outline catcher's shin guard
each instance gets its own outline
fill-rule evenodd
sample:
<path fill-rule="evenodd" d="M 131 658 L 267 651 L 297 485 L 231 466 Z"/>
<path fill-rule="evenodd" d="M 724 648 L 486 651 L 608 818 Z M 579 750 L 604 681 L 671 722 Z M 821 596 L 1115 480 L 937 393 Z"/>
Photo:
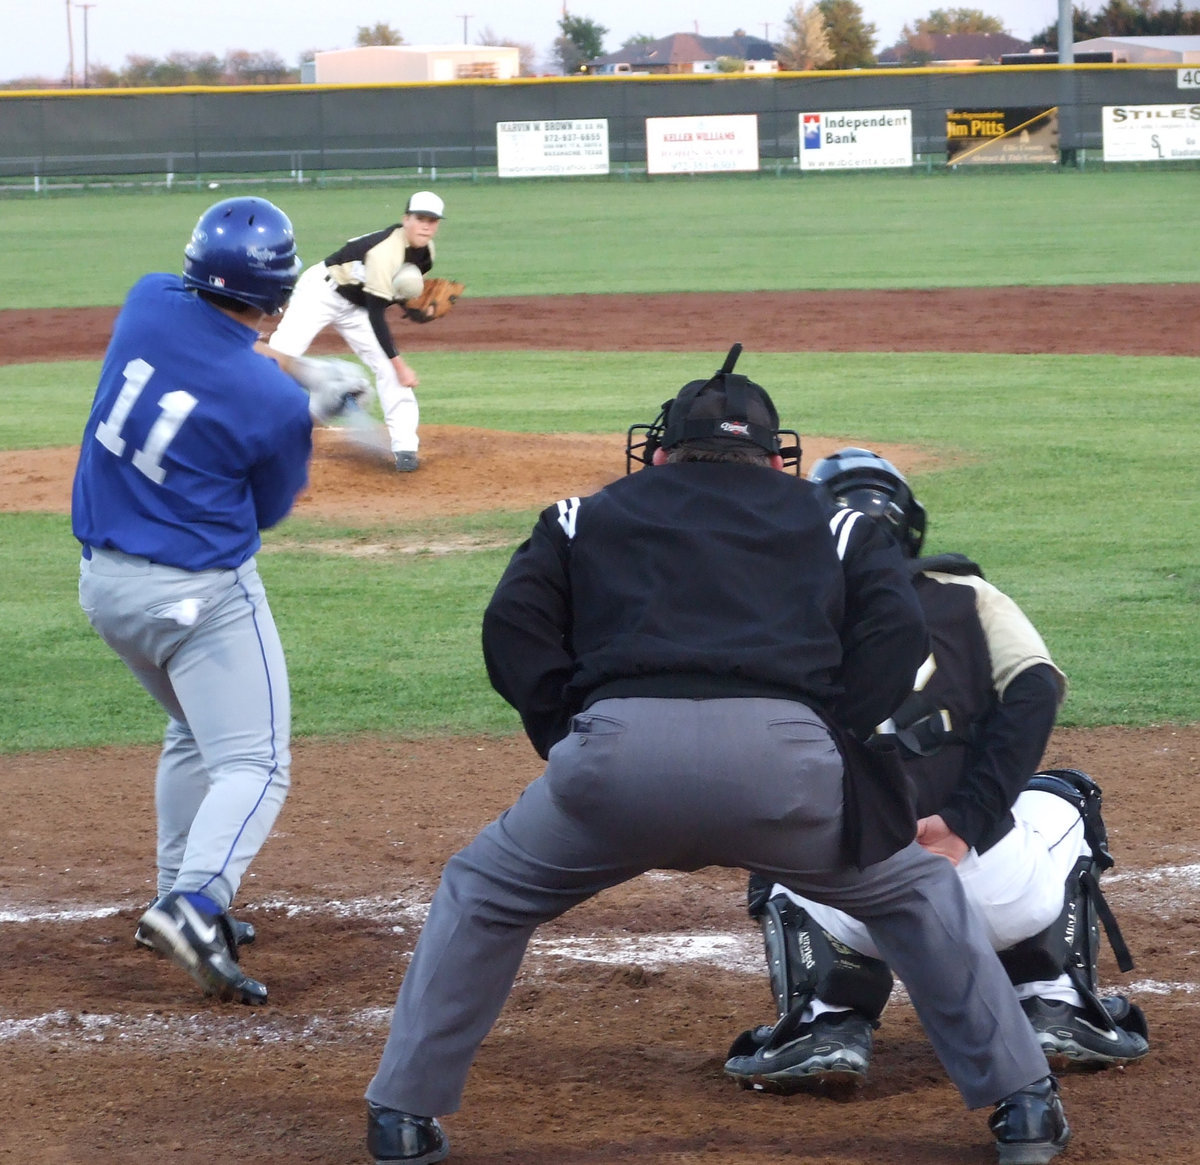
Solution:
<path fill-rule="evenodd" d="M 1102 923 L 1120 970 L 1129 972 L 1134 964 L 1114 916 L 1101 891 L 1098 877 L 1115 863 L 1107 847 L 1107 832 L 1101 814 L 1101 789 L 1083 772 L 1063 769 L 1036 774 L 1026 786 L 1030 789 L 1053 793 L 1071 802 L 1080 811 L 1090 852 L 1078 858 L 1065 884 L 1063 909 L 1058 919 L 1043 931 L 998 954 L 1014 985 L 1057 978 L 1065 972 L 1082 998 L 1090 1019 L 1100 1027 L 1110 1029 L 1118 1024 L 1130 1031 L 1144 1024 L 1135 1005 L 1127 1004 L 1131 1013 L 1123 1023 L 1098 997 L 1097 963 Z"/>
<path fill-rule="evenodd" d="M 894 978 L 884 961 L 863 955 L 837 940 L 816 923 L 803 908 L 783 893 L 770 897 L 758 907 L 758 918 L 762 929 L 769 976 L 779 1018 L 804 1007 L 815 998 L 836 1007 L 849 1007 L 876 1023 L 889 1000 Z"/>

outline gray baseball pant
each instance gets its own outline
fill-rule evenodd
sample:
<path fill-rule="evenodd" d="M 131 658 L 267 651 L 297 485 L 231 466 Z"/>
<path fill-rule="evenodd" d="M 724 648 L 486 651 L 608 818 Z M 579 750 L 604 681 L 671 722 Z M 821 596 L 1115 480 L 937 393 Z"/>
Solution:
<path fill-rule="evenodd" d="M 507 999 L 534 929 L 599 892 L 655 868 L 690 870 L 712 865 L 750 869 L 865 920 L 880 950 L 906 987 L 931 1043 L 969 1108 L 991 1104 L 1049 1074 L 1049 1066 L 950 863 L 913 845 L 862 872 L 841 859 L 843 763 L 821 719 L 800 703 L 768 699 L 638 699 L 601 700 L 575 719 L 572 733 L 552 749 L 545 773 L 526 788 L 517 802 L 448 861 L 398 996 L 387 1042 L 366 1099 L 393 1109 L 433 1117 L 457 1110 L 470 1064 Z"/>
<path fill-rule="evenodd" d="M 202 892 L 228 909 L 249 864 L 264 843 L 286 797 L 290 775 L 290 693 L 283 651 L 253 557 L 235 569 L 185 571 L 114 551 L 94 549 L 80 564 L 79 598 L 89 622 L 169 716 L 156 776 L 158 895 L 171 890 Z"/>

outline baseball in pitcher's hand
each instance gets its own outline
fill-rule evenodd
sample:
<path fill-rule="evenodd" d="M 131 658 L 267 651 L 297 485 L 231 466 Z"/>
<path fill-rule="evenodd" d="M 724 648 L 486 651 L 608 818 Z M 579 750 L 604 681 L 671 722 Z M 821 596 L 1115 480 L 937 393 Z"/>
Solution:
<path fill-rule="evenodd" d="M 970 847 L 952 831 L 940 815 L 934 815 L 918 820 L 916 840 L 924 848 L 930 852 L 948 858 L 955 867 L 966 854 Z"/>
<path fill-rule="evenodd" d="M 415 371 L 399 356 L 395 356 L 392 361 L 395 370 L 400 384 L 405 387 L 414 388 L 419 385 L 419 379 Z"/>

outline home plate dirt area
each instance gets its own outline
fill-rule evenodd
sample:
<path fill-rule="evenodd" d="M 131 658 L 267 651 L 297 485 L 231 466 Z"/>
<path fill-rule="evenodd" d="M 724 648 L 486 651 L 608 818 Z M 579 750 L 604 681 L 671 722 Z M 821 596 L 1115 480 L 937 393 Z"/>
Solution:
<path fill-rule="evenodd" d="M 364 1089 L 378 1062 L 396 992 L 444 861 L 542 770 L 523 736 L 493 738 L 297 740 L 292 790 L 275 830 L 244 882 L 235 913 L 256 925 L 259 940 L 242 954 L 248 972 L 270 986 L 270 1003 L 257 1009 L 206 1000 L 180 970 L 132 942 L 137 917 L 153 893 L 155 747 L 121 747 L 0 755 L 0 1162 L 76 1165 L 366 1162 Z M 537 932 L 512 997 L 474 1063 L 462 1109 L 443 1121 L 462 1165 L 608 1165 L 615 1162 L 834 1165 L 984 1165 L 996 1159 L 983 1112 L 965 1111 L 899 989 L 884 1015 L 867 1083 L 849 1093 L 773 1096 L 739 1090 L 720 1070 L 730 1041 L 743 1029 L 773 1016 L 759 933 L 745 913 L 745 876 L 711 868 L 690 875 L 654 872 L 603 895 Z M 1200 725 L 1056 731 L 1044 763 L 1087 770 L 1101 783 L 1116 866 L 1102 881 L 1137 965 L 1123 975 L 1104 946 L 1103 990 L 1128 994 L 1147 1010 L 1153 1052 L 1127 1069 L 1061 1072 L 1062 1092 L 1075 1136 L 1062 1161 L 1200 1164 L 1200 1068 Z M 1006 321 L 1003 350 L 1200 354 L 1200 332 L 1145 327 L 1155 310 L 1200 319 L 1200 289 L 1137 287 L 673 297 L 564 296 L 537 303 L 563 326 L 529 326 L 530 300 L 467 300 L 435 329 L 413 329 L 414 345 L 544 349 L 546 334 L 564 335 L 564 349 L 725 350 L 731 298 L 739 301 L 747 350 L 901 350 L 964 350 L 956 327 L 988 310 Z M 549 438 L 430 426 L 421 471 L 401 476 L 348 451 L 341 434 L 319 432 L 311 488 L 296 512 L 340 514 L 366 525 L 400 497 L 407 516 L 535 507 L 623 473 L 623 435 L 573 437 L 569 456 L 548 457 Z M 104 349 L 113 309 L 0 313 L 0 363 L 97 358 Z M 0 509 L 66 513 L 75 451 L 67 449 L 0 455 Z M 476 450 L 469 469 L 455 450 Z M 916 451 L 894 451 L 907 469 Z"/>

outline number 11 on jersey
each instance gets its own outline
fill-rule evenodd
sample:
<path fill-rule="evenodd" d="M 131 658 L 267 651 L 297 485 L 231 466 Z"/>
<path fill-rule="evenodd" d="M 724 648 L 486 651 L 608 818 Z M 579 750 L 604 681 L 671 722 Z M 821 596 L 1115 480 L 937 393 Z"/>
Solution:
<path fill-rule="evenodd" d="M 162 413 L 150 429 L 144 448 L 134 451 L 132 465 L 156 484 L 162 484 L 166 474 L 162 460 L 169 445 L 196 404 L 198 399 L 186 391 L 178 390 L 166 393 L 156 402 Z M 120 435 L 133 407 L 156 370 L 145 361 L 137 357 L 124 367 L 124 384 L 107 418 L 97 426 L 95 437 L 107 449 L 118 457 L 123 456 L 127 442 Z"/>

